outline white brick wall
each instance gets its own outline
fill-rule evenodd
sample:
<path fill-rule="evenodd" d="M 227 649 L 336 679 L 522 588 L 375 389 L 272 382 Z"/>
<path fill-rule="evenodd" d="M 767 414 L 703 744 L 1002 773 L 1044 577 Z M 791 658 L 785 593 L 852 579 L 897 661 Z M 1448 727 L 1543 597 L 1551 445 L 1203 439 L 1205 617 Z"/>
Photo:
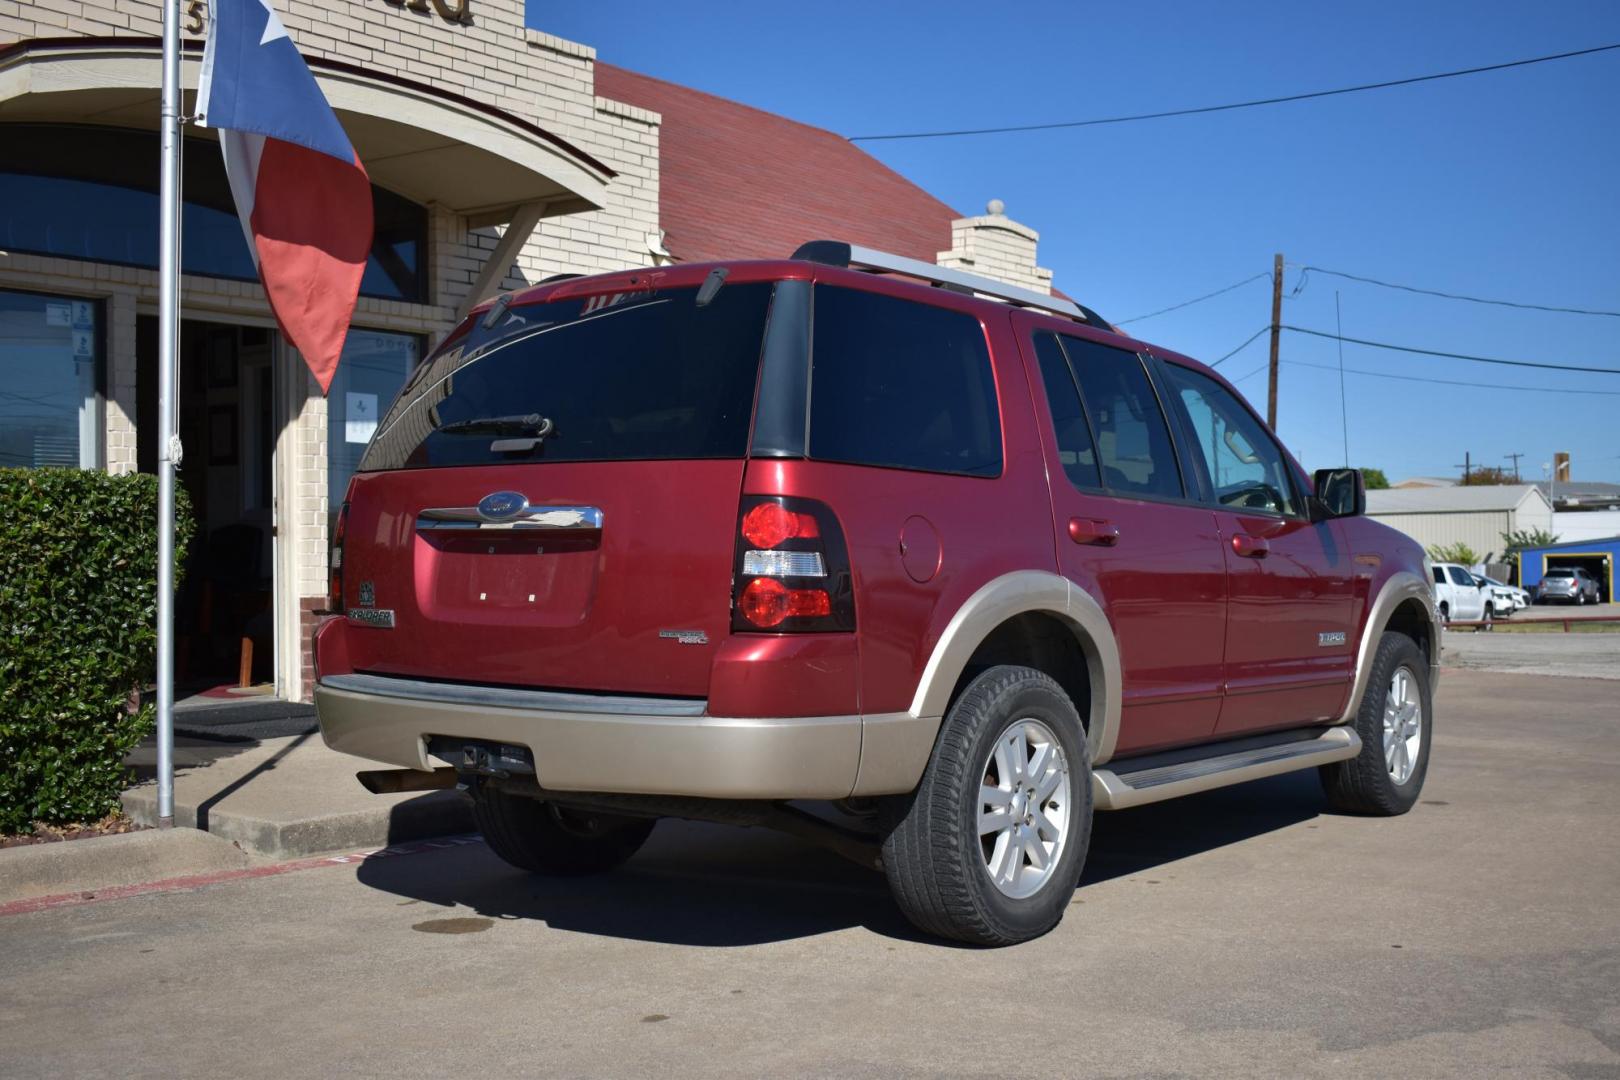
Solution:
<path fill-rule="evenodd" d="M 936 262 L 941 266 L 961 269 L 1047 294 L 1051 293 L 1052 271 L 1038 266 L 1036 260 L 1039 233 L 1007 217 L 999 200 L 992 200 L 985 215 L 952 221 L 952 249 L 938 254 Z"/>

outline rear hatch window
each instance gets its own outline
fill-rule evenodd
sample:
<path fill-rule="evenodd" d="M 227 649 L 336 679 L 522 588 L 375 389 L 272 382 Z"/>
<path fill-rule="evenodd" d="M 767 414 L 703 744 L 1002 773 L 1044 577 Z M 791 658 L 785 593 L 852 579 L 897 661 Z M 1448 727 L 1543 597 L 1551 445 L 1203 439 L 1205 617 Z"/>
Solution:
<path fill-rule="evenodd" d="M 511 307 L 486 328 L 483 315 L 422 365 L 386 414 L 353 482 L 342 570 L 346 605 L 390 610 L 393 628 L 354 622 L 350 658 L 360 672 L 471 683 L 700 698 L 706 694 L 716 645 L 729 634 L 737 514 L 771 284 L 725 285 L 702 307 L 694 289 L 600 295 Z M 522 508 L 518 517 L 490 520 L 478 509 L 490 495 Z"/>
<path fill-rule="evenodd" d="M 742 458 L 745 454 L 761 344 L 770 297 L 770 283 L 743 283 L 724 287 L 701 307 L 694 288 L 588 296 L 509 308 L 488 328 L 483 319 L 416 370 L 381 423 L 360 464 L 360 471 L 519 463 Z"/>

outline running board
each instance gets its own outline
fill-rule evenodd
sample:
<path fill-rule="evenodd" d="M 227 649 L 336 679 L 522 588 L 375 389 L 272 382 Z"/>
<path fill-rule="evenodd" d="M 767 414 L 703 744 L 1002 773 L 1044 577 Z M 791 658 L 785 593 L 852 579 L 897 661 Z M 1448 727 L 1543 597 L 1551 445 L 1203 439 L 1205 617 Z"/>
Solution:
<path fill-rule="evenodd" d="M 1317 736 L 1260 746 L 1248 745 L 1243 749 L 1151 767 L 1132 768 L 1129 760 L 1093 770 L 1093 801 L 1097 810 L 1114 810 L 1127 808 L 1352 758 L 1361 752 L 1362 742 L 1354 730 L 1345 725 L 1322 730 Z M 1220 751 L 1220 744 L 1207 749 Z"/>

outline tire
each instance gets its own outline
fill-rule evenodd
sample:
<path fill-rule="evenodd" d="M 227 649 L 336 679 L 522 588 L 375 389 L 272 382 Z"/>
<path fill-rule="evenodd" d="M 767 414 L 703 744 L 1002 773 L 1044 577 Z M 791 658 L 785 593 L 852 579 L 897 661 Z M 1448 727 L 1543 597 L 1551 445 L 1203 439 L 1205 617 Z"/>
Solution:
<path fill-rule="evenodd" d="M 1330 807 L 1337 812 L 1392 817 L 1407 812 L 1419 798 L 1426 775 L 1432 741 L 1432 706 L 1428 664 L 1420 646 L 1405 634 L 1389 631 L 1381 635 L 1367 687 L 1352 725 L 1362 740 L 1362 750 L 1355 758 L 1320 767 L 1319 773 Z M 1409 772 L 1398 780 L 1385 743 L 1385 716 L 1396 676 L 1403 671 L 1409 676 L 1404 700 L 1418 704 L 1415 732 L 1420 739 L 1413 758 L 1408 735 L 1401 750 L 1410 762 Z"/>
<path fill-rule="evenodd" d="M 1576 606 L 1584 606 L 1586 602 L 1584 591 L 1577 590 L 1575 600 Z"/>
<path fill-rule="evenodd" d="M 1089 843 L 1093 809 L 1089 752 L 1075 705 L 1052 678 L 1029 667 L 995 666 L 976 676 L 948 710 L 923 778 L 914 793 L 888 800 L 884 806 L 882 860 L 894 899 L 909 920 L 926 933 L 980 945 L 1009 945 L 1043 935 L 1059 923 L 1076 888 Z M 1053 785 L 1050 795 L 1020 820 L 1030 788 L 1041 788 L 1043 775 Z M 1007 801 L 984 800 L 982 788 L 1007 789 Z M 984 823 L 998 817 L 1007 823 L 980 836 Z M 1030 843 L 1048 859 L 1045 870 L 1036 864 Z M 1005 881 L 992 880 L 992 865 L 1003 869 Z M 1040 770 L 1042 760 L 1053 765 L 1051 773 Z"/>
<path fill-rule="evenodd" d="M 473 817 L 489 848 L 504 861 L 519 869 L 547 876 L 582 876 L 608 871 L 632 857 L 646 840 L 656 824 L 656 819 L 633 818 L 564 809 L 481 785 L 473 790 Z"/>
<path fill-rule="evenodd" d="M 1449 626 L 1450 621 L 1449 604 L 1442 602 L 1439 606 L 1438 610 L 1443 626 Z"/>
<path fill-rule="evenodd" d="M 1493 605 L 1487 603 L 1482 614 L 1482 620 L 1484 625 L 1478 629 L 1486 632 L 1490 632 L 1494 630 L 1493 620 L 1494 616 L 1494 610 Z"/>

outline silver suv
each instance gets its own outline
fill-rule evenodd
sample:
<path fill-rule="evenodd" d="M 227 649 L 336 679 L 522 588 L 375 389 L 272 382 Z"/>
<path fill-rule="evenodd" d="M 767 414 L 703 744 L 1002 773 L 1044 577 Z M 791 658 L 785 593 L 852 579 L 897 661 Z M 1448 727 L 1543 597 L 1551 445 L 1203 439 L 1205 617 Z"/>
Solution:
<path fill-rule="evenodd" d="M 1577 605 L 1600 603 L 1600 590 L 1597 582 L 1584 568 L 1553 568 L 1546 571 L 1536 593 L 1536 602 L 1541 603 L 1556 601 L 1573 603 Z"/>

